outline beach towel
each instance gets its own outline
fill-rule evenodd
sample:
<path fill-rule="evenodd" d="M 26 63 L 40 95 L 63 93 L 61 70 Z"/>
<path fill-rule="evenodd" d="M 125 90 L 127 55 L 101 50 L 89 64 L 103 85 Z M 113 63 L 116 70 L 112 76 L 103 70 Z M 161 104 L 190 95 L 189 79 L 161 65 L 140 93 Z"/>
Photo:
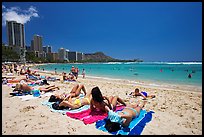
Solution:
<path fill-rule="evenodd" d="M 25 96 L 17 96 L 23 101 L 28 101 L 29 100 L 38 98 L 39 97 L 35 97 L 32 95 L 27 95 Z"/>
<path fill-rule="evenodd" d="M 68 109 L 59 110 L 53 109 L 52 104 L 56 103 L 54 102 L 50 102 L 47 100 L 45 101 L 44 102 L 43 100 L 42 105 L 45 105 L 49 107 L 52 112 L 58 112 L 63 114 L 67 114 L 65 113 L 69 111 L 71 113 L 75 113 L 88 109 L 90 105 L 86 105 L 81 107 L 80 108 L 71 110 L 70 108 Z M 78 96 L 81 98 L 85 97 L 84 96 L 84 94 L 82 93 Z"/>
<path fill-rule="evenodd" d="M 67 82 L 76 82 L 76 80 L 64 80 L 65 84 Z"/>
<path fill-rule="evenodd" d="M 88 109 L 78 113 L 73 113 L 67 112 L 66 115 L 72 118 L 80 120 L 84 122 L 84 124 L 91 124 L 99 120 L 101 120 L 107 117 L 108 114 L 106 112 L 98 111 L 93 111 L 91 112 L 90 108 Z M 121 105 L 116 107 L 116 111 L 119 110 L 123 109 L 125 107 Z"/>
<path fill-rule="evenodd" d="M 32 93 L 28 92 L 11 92 L 10 95 L 15 96 L 23 96 L 30 95 Z"/>
<path fill-rule="evenodd" d="M 121 129 L 115 132 L 109 132 L 110 133 L 116 135 L 140 135 L 142 132 L 146 124 L 147 123 L 151 121 L 152 117 L 152 113 L 155 113 L 152 111 L 148 112 L 145 110 L 141 110 L 139 117 L 133 119 L 130 123 L 128 127 L 121 127 Z M 106 129 L 105 126 L 106 120 L 107 122 L 107 116 L 105 119 L 98 121 L 97 121 L 95 125 L 97 129 L 101 130 L 105 132 L 108 132 Z"/>
<path fill-rule="evenodd" d="M 28 79 L 33 80 L 39 80 L 41 78 L 37 78 L 39 77 L 33 75 L 29 75 L 27 74 Z"/>
<path fill-rule="evenodd" d="M 40 76 L 41 79 L 46 79 L 46 76 Z"/>
<path fill-rule="evenodd" d="M 49 102 L 46 100 L 47 101 L 43 101 L 42 104 L 43 105 L 48 106 L 52 112 L 58 112 L 63 114 L 64 115 L 67 113 L 65 112 L 74 113 L 78 113 L 85 110 L 89 109 L 90 105 L 85 105 L 77 109 L 73 109 L 73 110 L 70 109 L 56 110 L 52 108 L 52 104 L 56 102 Z"/>
<path fill-rule="evenodd" d="M 49 77 L 45 80 L 52 81 L 53 81 L 53 82 L 61 79 L 54 77 Z"/>
<path fill-rule="evenodd" d="M 16 84 L 12 83 L 7 83 L 6 82 L 7 86 L 14 88 L 15 88 Z"/>
<path fill-rule="evenodd" d="M 18 96 L 21 100 L 22 101 L 27 101 L 33 99 L 41 98 L 49 96 L 50 96 L 54 93 L 46 92 L 48 93 L 40 94 L 40 96 L 27 95 L 23 96 Z"/>

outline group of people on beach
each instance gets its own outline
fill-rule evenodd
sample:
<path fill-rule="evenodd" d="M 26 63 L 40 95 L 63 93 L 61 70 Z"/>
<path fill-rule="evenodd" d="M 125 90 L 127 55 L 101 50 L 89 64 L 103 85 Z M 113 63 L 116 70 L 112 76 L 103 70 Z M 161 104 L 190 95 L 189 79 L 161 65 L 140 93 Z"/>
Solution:
<path fill-rule="evenodd" d="M 106 129 L 111 132 L 117 130 L 119 130 L 120 125 L 124 126 L 128 126 L 132 120 L 133 118 L 137 118 L 139 115 L 141 110 L 145 105 L 147 101 L 145 100 L 148 98 L 155 98 L 155 95 L 148 95 L 147 92 L 140 92 L 138 88 L 137 88 L 132 92 L 129 95 L 133 97 L 141 96 L 144 100 L 142 102 L 132 103 L 126 104 L 123 99 L 118 96 L 104 96 L 98 86 L 94 87 L 93 87 L 91 91 L 87 91 L 85 85 L 81 84 L 82 85 L 76 84 L 71 90 L 70 92 L 61 94 L 57 94 L 57 93 L 50 96 L 49 101 L 50 102 L 55 102 L 55 109 L 65 109 L 63 108 L 77 109 L 85 105 L 90 105 L 90 110 L 93 111 L 98 110 L 104 112 L 108 114 L 108 120 L 106 123 Z M 53 91 L 55 90 L 59 90 L 59 86 L 51 85 L 47 82 L 46 78 L 48 77 L 41 78 L 40 75 L 33 71 L 28 67 L 23 67 L 22 69 L 24 72 L 20 75 L 24 75 L 27 77 L 20 79 L 13 78 L 11 79 L 7 79 L 7 83 L 16 83 L 15 87 L 14 88 L 14 92 L 30 92 L 31 94 L 37 91 L 41 94 L 47 92 Z M 119 104 L 126 106 L 122 110 L 115 112 L 116 108 Z M 74 73 L 74 70 L 72 66 L 71 72 L 76 78 L 77 80 L 77 72 Z M 8 71 L 6 66 L 2 66 L 2 70 Z M 39 88 L 35 88 L 34 84 L 35 85 L 40 85 L 40 87 Z M 63 79 L 63 80 L 66 79 L 65 74 L 64 72 Z M 83 93 L 83 98 L 79 95 Z M 30 76 L 34 77 L 32 80 Z M 2 82 L 3 84 L 3 79 Z"/>
<path fill-rule="evenodd" d="M 66 72 L 62 72 L 63 80 L 64 81 L 76 81 L 78 77 L 79 73 L 79 68 L 77 67 L 72 66 L 69 73 L 67 74 Z M 85 78 L 85 69 L 83 69 L 82 72 L 82 78 Z"/>
<path fill-rule="evenodd" d="M 107 130 L 111 132 L 114 131 L 119 130 L 120 125 L 124 126 L 128 126 L 132 120 L 133 118 L 137 118 L 139 116 L 141 109 L 145 106 L 147 97 L 148 98 L 155 98 L 155 95 L 148 95 L 147 92 L 139 92 L 139 89 L 137 88 L 132 92 L 128 95 L 132 95 L 133 97 L 142 96 L 144 100 L 141 104 L 141 102 L 126 104 L 123 99 L 117 96 L 106 96 L 102 95 L 101 91 L 98 86 L 94 87 L 90 92 L 87 92 L 85 87 L 82 83 L 82 85 L 76 84 L 72 89 L 70 93 L 57 94 L 51 95 L 49 101 L 52 102 L 58 101 L 58 106 L 57 108 L 55 104 L 55 109 L 62 109 L 66 108 L 75 109 L 79 108 L 85 105 L 90 105 L 90 110 L 93 111 L 97 110 L 102 111 L 108 113 L 108 120 L 106 124 L 106 126 Z M 117 104 L 118 105 L 120 104 L 126 106 L 123 110 L 115 112 Z M 80 97 L 80 95 L 83 90 L 84 97 Z"/>

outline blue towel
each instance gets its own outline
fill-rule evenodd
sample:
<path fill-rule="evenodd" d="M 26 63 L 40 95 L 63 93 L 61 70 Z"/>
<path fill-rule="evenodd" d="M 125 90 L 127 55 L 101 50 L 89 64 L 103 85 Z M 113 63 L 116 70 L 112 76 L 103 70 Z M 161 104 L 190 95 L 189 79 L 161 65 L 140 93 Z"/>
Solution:
<path fill-rule="evenodd" d="M 69 112 L 67 111 L 75 113 L 80 112 L 84 110 L 89 109 L 90 105 L 85 105 L 77 109 L 73 109 L 73 110 L 70 109 L 56 110 L 52 108 L 52 104 L 56 102 L 48 102 L 47 100 L 43 102 L 42 101 L 42 105 L 50 106 L 49 107 L 52 112 L 58 112 L 63 114 L 63 115 L 67 113 L 65 112 Z"/>
<path fill-rule="evenodd" d="M 111 134 L 118 135 L 140 135 L 142 132 L 147 122 L 150 122 L 152 118 L 152 113 L 154 113 L 153 111 L 147 112 L 145 111 L 147 110 L 141 110 L 139 117 L 133 119 L 130 123 L 128 127 L 123 127 L 119 130 L 115 132 L 111 132 Z M 103 120 L 97 121 L 95 127 L 96 125 L 96 128 L 103 131 L 108 132 L 105 127 L 105 125 L 107 118 L 106 118 Z"/>
<path fill-rule="evenodd" d="M 33 87 L 38 85 L 35 83 L 30 83 L 32 84 L 27 84 L 28 86 L 32 86 Z"/>
<path fill-rule="evenodd" d="M 64 80 L 64 82 L 76 82 L 76 80 Z"/>
<path fill-rule="evenodd" d="M 32 80 L 39 80 L 39 78 L 33 75 L 28 75 L 28 78 Z"/>
<path fill-rule="evenodd" d="M 46 76 L 40 76 L 41 79 L 46 79 Z"/>
<path fill-rule="evenodd" d="M 29 92 L 11 92 L 10 95 L 16 96 L 20 96 L 31 95 L 31 93 Z"/>

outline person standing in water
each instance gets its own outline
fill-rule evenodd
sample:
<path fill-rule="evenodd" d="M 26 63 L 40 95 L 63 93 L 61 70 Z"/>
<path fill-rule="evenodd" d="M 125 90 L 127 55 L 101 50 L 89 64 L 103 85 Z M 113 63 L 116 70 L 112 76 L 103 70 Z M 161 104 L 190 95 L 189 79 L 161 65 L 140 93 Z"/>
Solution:
<path fill-rule="evenodd" d="M 83 67 L 82 74 L 83 78 L 85 78 L 85 69 Z"/>

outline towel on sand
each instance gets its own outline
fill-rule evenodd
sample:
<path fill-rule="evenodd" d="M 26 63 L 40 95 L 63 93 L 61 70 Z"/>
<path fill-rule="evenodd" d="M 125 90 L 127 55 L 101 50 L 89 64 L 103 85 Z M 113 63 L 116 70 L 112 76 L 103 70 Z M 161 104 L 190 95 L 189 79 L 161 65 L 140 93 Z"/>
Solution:
<path fill-rule="evenodd" d="M 152 117 L 152 113 L 154 113 L 153 111 L 147 112 L 145 111 L 147 110 L 141 110 L 139 117 L 133 119 L 129 125 L 128 127 L 123 127 L 119 130 L 115 132 L 111 132 L 111 134 L 118 135 L 140 135 L 142 132 L 146 124 L 147 123 L 151 121 Z M 104 119 L 96 122 L 96 128 L 103 131 L 108 132 L 105 127 L 105 124 L 107 120 L 107 117 Z"/>
<path fill-rule="evenodd" d="M 49 96 L 50 96 L 54 93 L 48 92 L 47 93 L 41 94 L 39 95 L 41 96 L 36 97 L 32 95 L 21 96 L 17 96 L 23 101 L 27 101 L 33 99 L 41 98 Z"/>
<path fill-rule="evenodd" d="M 91 124 L 99 120 L 101 120 L 107 117 L 108 113 L 100 111 L 95 111 L 91 112 L 90 108 L 86 110 L 78 113 L 73 113 L 67 112 L 66 115 L 72 118 L 77 119 L 78 119 L 84 122 L 84 124 Z M 116 109 L 116 111 L 119 110 L 123 109 L 125 106 L 124 106 L 120 105 L 122 106 L 117 106 Z"/>

